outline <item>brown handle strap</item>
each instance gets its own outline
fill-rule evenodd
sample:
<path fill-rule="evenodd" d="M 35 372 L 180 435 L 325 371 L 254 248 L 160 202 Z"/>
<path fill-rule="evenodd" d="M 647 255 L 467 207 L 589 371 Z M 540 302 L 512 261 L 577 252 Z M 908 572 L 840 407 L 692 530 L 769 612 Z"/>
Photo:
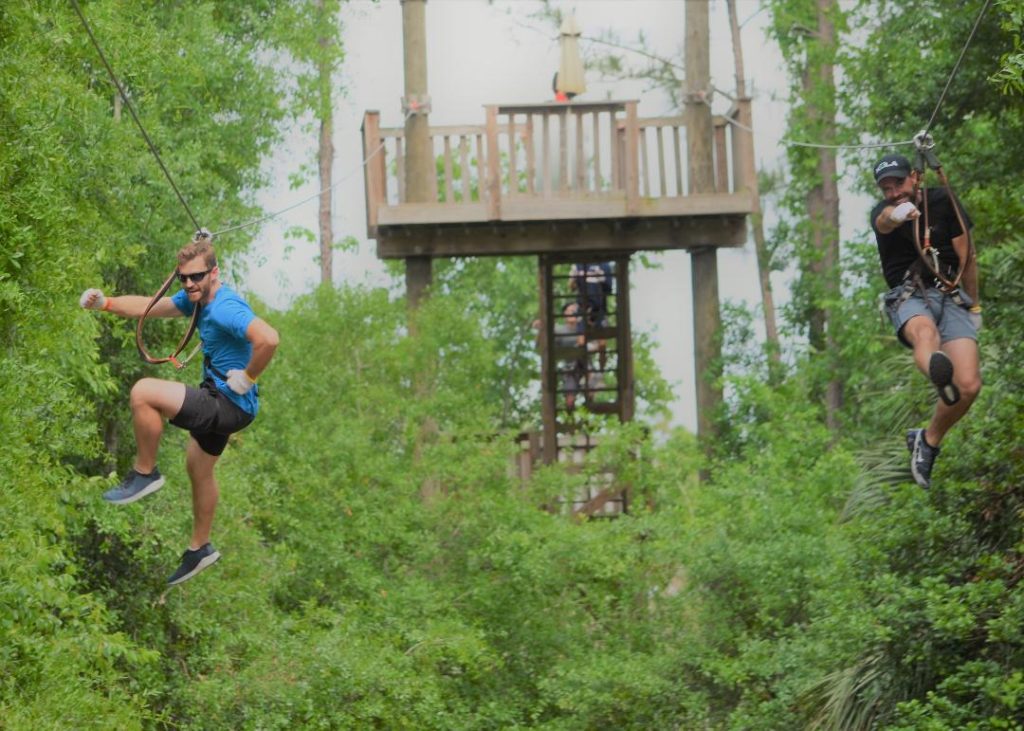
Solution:
<path fill-rule="evenodd" d="M 144 323 L 151 310 L 170 288 L 178 274 L 177 267 L 167 278 L 157 292 L 151 299 L 138 321 L 136 329 L 136 344 L 143 361 L 152 364 L 173 363 L 177 369 L 183 368 L 185 364 L 176 358 L 184 350 L 197 328 L 199 312 L 202 305 L 196 303 L 187 330 L 173 353 L 167 357 L 159 358 L 154 357 L 146 350 L 143 340 L 143 329 Z"/>
<path fill-rule="evenodd" d="M 927 270 L 933 275 L 940 285 L 940 289 L 949 293 L 958 288 L 974 250 L 973 239 L 969 229 L 963 217 L 960 205 L 940 164 L 934 168 L 942 181 L 946 189 L 961 229 L 967 236 L 968 247 L 965 258 L 960 258 L 958 270 L 953 279 L 947 278 L 934 263 L 931 256 L 930 236 L 926 235 L 926 243 L 923 247 L 920 238 L 920 227 L 917 221 L 914 222 L 914 243 L 919 256 Z M 927 188 L 923 186 L 924 208 L 923 224 L 928 232 L 929 213 L 927 199 Z"/>

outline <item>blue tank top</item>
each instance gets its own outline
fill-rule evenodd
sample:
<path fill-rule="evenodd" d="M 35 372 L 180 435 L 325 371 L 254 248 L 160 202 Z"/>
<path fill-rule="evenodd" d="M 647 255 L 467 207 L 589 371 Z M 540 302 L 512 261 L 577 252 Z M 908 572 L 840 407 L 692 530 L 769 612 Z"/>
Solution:
<path fill-rule="evenodd" d="M 233 369 L 244 369 L 252 356 L 252 345 L 246 337 L 246 330 L 256 316 L 248 304 L 233 290 L 222 283 L 212 301 L 202 306 L 198 320 L 198 331 L 202 342 L 203 352 L 212 368 L 204 367 L 204 378 L 211 378 L 219 391 L 248 414 L 255 417 L 258 411 L 258 386 L 243 395 L 235 394 L 218 374 L 222 375 Z M 194 307 L 184 290 L 180 290 L 171 298 L 175 305 L 185 316 L 191 316 Z"/>

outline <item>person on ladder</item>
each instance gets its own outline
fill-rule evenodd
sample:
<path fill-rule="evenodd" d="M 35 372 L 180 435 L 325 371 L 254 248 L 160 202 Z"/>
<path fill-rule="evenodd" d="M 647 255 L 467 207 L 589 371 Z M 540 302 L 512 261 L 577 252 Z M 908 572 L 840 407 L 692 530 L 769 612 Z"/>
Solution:
<path fill-rule="evenodd" d="M 196 306 L 201 308 L 197 323 L 204 352 L 203 380 L 198 389 L 173 381 L 145 377 L 133 385 L 130 399 L 137 450 L 134 465 L 120 484 L 102 495 L 110 504 L 129 504 L 159 490 L 165 484 L 156 462 L 164 420 L 190 432 L 185 461 L 192 488 L 193 510 L 193 533 L 179 567 L 168 580 L 168 585 L 182 584 L 221 558 L 209 540 L 219 492 L 213 470 L 231 435 L 247 427 L 255 419 L 259 404 L 256 381 L 270 361 L 279 343 L 278 332 L 252 312 L 248 304 L 234 291 L 222 283 L 210 234 L 202 229 L 178 253 L 177 277 L 183 288 L 173 296 L 159 299 L 148 314 L 159 317 L 190 316 Z M 98 289 L 87 289 L 80 298 L 81 307 L 131 318 L 142 317 L 151 299 L 133 295 L 110 297 Z"/>
<path fill-rule="evenodd" d="M 576 263 L 572 265 L 569 275 L 570 289 L 575 292 L 580 310 L 584 315 L 584 329 L 608 328 L 608 298 L 613 292 L 614 277 L 610 262 L 600 263 Z M 588 390 L 604 387 L 604 372 L 607 361 L 607 341 L 602 338 L 593 341 L 587 340 L 586 345 L 588 352 L 598 354 L 599 371 L 591 372 L 589 356 L 586 369 Z"/>
<path fill-rule="evenodd" d="M 924 172 L 913 169 L 908 159 L 901 155 L 886 155 L 874 167 L 874 178 L 884 198 L 874 206 L 870 217 L 888 290 L 884 297 L 885 309 L 901 343 L 912 349 L 916 366 L 934 385 L 940 397 L 927 428 L 908 431 L 907 445 L 911 453 L 911 471 L 917 485 L 929 489 L 933 467 L 945 435 L 968 411 L 982 387 L 977 336 L 981 323 L 976 262 L 969 238 L 970 218 L 947 188 L 920 188 Z M 956 288 L 950 289 L 941 279 L 949 280 L 960 269 L 962 274 Z M 919 252 L 917 242 L 922 236 L 929 243 Z M 922 260 L 931 255 L 932 267 Z M 959 207 L 964 225 L 956 213 Z M 921 212 L 927 210 L 927 222 Z"/>

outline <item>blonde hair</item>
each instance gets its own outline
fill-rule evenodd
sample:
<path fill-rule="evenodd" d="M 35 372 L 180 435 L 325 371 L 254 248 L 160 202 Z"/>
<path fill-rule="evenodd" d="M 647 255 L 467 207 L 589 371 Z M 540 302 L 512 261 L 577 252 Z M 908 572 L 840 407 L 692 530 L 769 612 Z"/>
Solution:
<path fill-rule="evenodd" d="M 178 251 L 177 258 L 179 266 L 183 265 L 197 257 L 203 257 L 205 265 L 211 269 L 217 266 L 216 254 L 209 237 L 196 237 Z"/>

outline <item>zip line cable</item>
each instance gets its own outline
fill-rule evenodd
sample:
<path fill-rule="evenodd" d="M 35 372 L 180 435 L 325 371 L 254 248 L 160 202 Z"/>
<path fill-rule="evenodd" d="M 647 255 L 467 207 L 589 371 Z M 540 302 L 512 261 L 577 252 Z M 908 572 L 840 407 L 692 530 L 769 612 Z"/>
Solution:
<path fill-rule="evenodd" d="M 853 145 L 812 143 L 789 140 L 783 137 L 780 142 L 787 145 L 823 149 L 848 149 L 853 150 L 881 148 L 917 144 L 918 138 L 927 139 L 928 134 L 934 123 L 948 91 L 956 75 L 980 24 L 992 0 L 986 0 L 978 15 L 958 58 L 947 80 L 925 129 L 911 140 L 894 142 Z M 727 122 L 753 134 L 754 130 L 736 120 L 725 116 Z M 710 106 L 710 102 L 703 100 Z"/>
<path fill-rule="evenodd" d="M 92 43 L 109 75 L 158 164 L 191 220 L 197 230 L 202 228 L 174 181 L 170 173 L 164 164 L 155 146 L 141 122 L 128 96 L 102 50 L 90 26 L 81 10 L 77 0 L 71 0 L 71 4 L 81 21 Z"/>
<path fill-rule="evenodd" d="M 386 142 L 381 142 L 361 163 L 345 173 L 338 181 L 327 187 L 282 209 L 258 219 L 228 227 L 212 233 L 214 237 L 260 224 L 273 219 L 306 203 L 334 189 L 367 164 L 384 146 Z"/>
<path fill-rule="evenodd" d="M 269 221 L 289 211 L 334 189 L 368 164 L 384 147 L 387 142 L 383 141 L 359 163 L 344 173 L 340 179 L 331 185 L 278 211 L 246 223 L 238 224 L 212 233 L 214 237 Z M 404 117 L 403 122 L 407 120 L 414 113 L 411 109 Z"/>
<path fill-rule="evenodd" d="M 813 148 L 828 149 L 847 149 L 852 150 L 882 148 L 916 144 L 914 139 L 888 142 L 857 144 L 833 144 L 815 143 L 796 141 L 785 138 L 781 138 L 779 142 L 784 145 Z M 751 127 L 743 124 L 737 120 L 726 116 L 725 120 L 730 124 L 753 134 L 755 130 Z"/>
<path fill-rule="evenodd" d="M 953 80 L 956 75 L 968 49 L 983 18 L 992 0 L 986 0 L 976 19 L 971 31 L 948 79 L 926 127 L 923 132 L 923 136 L 927 136 L 935 121 L 941 106 L 950 87 Z"/>
<path fill-rule="evenodd" d="M 71 0 L 71 4 L 82 23 L 112 82 L 115 86 L 155 159 L 198 232 L 202 228 L 161 158 L 122 85 L 107 59 L 80 7 L 77 0 Z M 360 164 L 344 174 L 337 182 L 326 188 L 285 208 L 255 220 L 226 228 L 212 234 L 213 237 L 263 223 L 273 219 L 335 188 L 368 163 L 386 145 L 383 141 L 359 163 Z M 414 111 L 410 110 L 405 116 L 404 123 Z"/>

